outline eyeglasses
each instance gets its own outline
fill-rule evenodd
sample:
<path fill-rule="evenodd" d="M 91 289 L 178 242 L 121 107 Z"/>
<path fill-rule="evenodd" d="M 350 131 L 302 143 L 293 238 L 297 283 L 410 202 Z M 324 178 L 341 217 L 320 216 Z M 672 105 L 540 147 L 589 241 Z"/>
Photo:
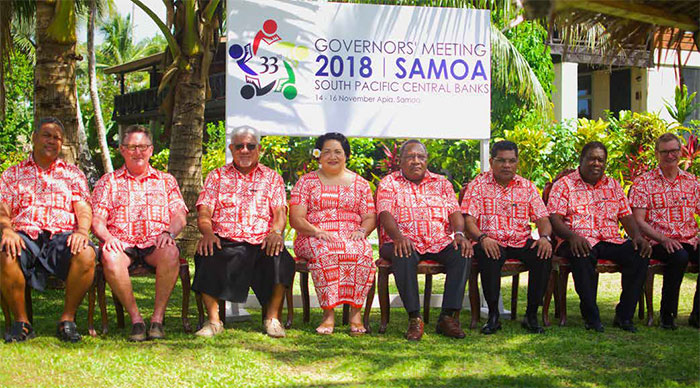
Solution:
<path fill-rule="evenodd" d="M 233 145 L 235 150 L 238 151 L 244 150 L 242 149 L 245 148 L 249 151 L 251 151 L 255 150 L 258 146 L 257 144 L 248 143 L 244 143 L 242 144 L 235 144 Z"/>
<path fill-rule="evenodd" d="M 495 158 L 494 157 L 493 161 L 499 164 L 515 164 L 517 163 L 517 159 L 515 158 L 510 159 L 508 158 L 497 158 L 499 157 Z"/>
<path fill-rule="evenodd" d="M 152 145 L 153 144 L 135 144 L 137 145 L 131 144 L 123 144 L 122 147 L 123 147 L 128 150 L 128 151 L 133 152 L 137 150 L 141 151 L 145 151 L 149 149 Z"/>
<path fill-rule="evenodd" d="M 666 150 L 659 150 L 658 152 L 662 155 L 664 156 L 675 155 L 679 154 L 681 150 L 679 147 L 678 149 Z"/>

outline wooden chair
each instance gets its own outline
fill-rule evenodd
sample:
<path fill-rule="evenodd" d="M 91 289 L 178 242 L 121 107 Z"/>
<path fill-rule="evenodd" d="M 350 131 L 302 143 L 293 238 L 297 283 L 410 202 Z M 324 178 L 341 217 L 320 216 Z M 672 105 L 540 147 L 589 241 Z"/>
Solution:
<path fill-rule="evenodd" d="M 389 275 L 393 273 L 390 257 L 380 257 L 376 262 L 378 269 L 378 275 L 377 284 L 381 318 L 379 329 L 379 333 L 385 333 L 390 317 L 390 302 L 388 286 Z M 445 273 L 445 267 L 441 264 L 431 260 L 425 260 L 419 262 L 417 266 L 417 273 L 425 276 L 424 296 L 423 305 L 423 317 L 425 324 L 428 324 L 430 315 L 432 287 L 432 275 Z"/>
<path fill-rule="evenodd" d="M 310 322 L 310 305 L 309 282 L 309 272 L 306 260 L 299 258 L 295 258 L 296 272 L 300 273 L 300 284 L 302 301 L 303 319 L 304 324 Z M 375 292 L 375 281 L 371 287 L 367 296 L 363 319 L 363 323 L 367 333 L 371 332 L 369 320 L 373 300 Z M 291 326 L 293 319 L 293 308 L 292 295 L 291 288 L 287 293 L 288 312 L 287 319 L 287 325 Z M 342 324 L 347 325 L 349 321 L 349 312 L 350 306 L 346 304 L 343 307 Z"/>
<path fill-rule="evenodd" d="M 292 282 L 292 286 L 287 289 L 279 311 L 279 315 L 281 318 L 285 298 L 287 301 L 287 318 L 284 326 L 287 330 L 291 327 L 293 320 L 293 280 Z M 198 329 L 203 326 L 205 318 L 205 313 L 201 293 L 195 291 L 195 295 L 198 312 Z M 226 317 L 225 300 L 218 300 L 219 308 L 219 317 L 222 322 L 226 323 Z M 266 306 L 261 306 L 261 319 L 263 323 L 266 315 Z"/>
<path fill-rule="evenodd" d="M 181 283 L 183 292 L 182 299 L 182 307 L 181 318 L 184 331 L 188 333 L 192 331 L 188 316 L 190 292 L 190 275 L 188 262 L 184 258 L 180 258 L 179 276 Z M 105 279 L 102 266 L 99 263 L 96 269 L 96 288 L 97 297 L 101 313 L 102 333 L 105 334 L 108 330 L 108 323 L 106 310 L 105 291 L 106 280 Z M 129 273 L 130 277 L 137 277 L 155 275 L 155 269 L 149 266 L 141 265 L 129 268 Z M 114 293 L 113 298 L 117 319 L 117 327 L 121 329 L 125 327 L 124 318 L 124 308 Z M 89 294 L 88 329 L 94 333 L 93 322 L 94 307 L 95 297 L 94 292 L 92 289 Z"/>
<path fill-rule="evenodd" d="M 663 274 L 665 269 L 665 264 L 660 261 L 652 259 L 649 264 L 644 290 L 644 298 L 645 296 L 647 315 L 646 314 L 647 323 L 646 321 L 647 326 L 652 326 L 654 322 L 653 299 L 654 275 Z M 695 263 L 688 263 L 685 273 L 699 273 L 699 266 Z M 644 306 L 640 301 L 639 316 L 640 319 L 644 319 Z"/>
<path fill-rule="evenodd" d="M 33 319 L 32 290 L 31 285 L 27 284 L 25 286 L 25 307 L 29 322 L 29 323 L 33 325 Z M 12 321 L 11 311 L 7 302 L 0 293 L 0 306 L 2 310 L 5 322 L 5 332 L 9 331 Z M 50 276 L 47 283 L 47 288 L 52 289 L 65 289 L 65 283 L 56 277 Z M 88 312 L 88 326 L 89 334 L 94 337 L 96 333 L 92 327 L 92 316 L 90 310 Z M 96 274 L 95 279 L 88 292 L 88 296 L 94 293 L 96 286 Z"/>

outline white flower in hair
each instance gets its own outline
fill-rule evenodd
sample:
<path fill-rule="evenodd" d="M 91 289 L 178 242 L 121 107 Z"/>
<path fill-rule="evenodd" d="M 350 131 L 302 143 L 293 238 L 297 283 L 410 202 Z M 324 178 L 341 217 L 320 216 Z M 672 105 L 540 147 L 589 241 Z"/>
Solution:
<path fill-rule="evenodd" d="M 318 148 L 314 148 L 311 153 L 312 153 L 313 157 L 318 158 L 321 156 L 321 152 Z"/>

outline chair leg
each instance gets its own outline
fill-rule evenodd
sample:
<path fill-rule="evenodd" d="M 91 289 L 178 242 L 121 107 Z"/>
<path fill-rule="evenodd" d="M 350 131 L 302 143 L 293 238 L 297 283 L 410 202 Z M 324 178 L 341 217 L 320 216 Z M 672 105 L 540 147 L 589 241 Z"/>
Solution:
<path fill-rule="evenodd" d="M 559 325 L 564 326 L 567 320 L 567 289 L 568 277 L 569 271 L 560 268 L 558 285 L 559 289 L 560 320 Z"/>
<path fill-rule="evenodd" d="M 380 310 L 381 317 L 380 320 L 379 333 L 383 334 L 386 330 L 390 316 L 390 304 L 388 286 L 389 268 L 384 267 L 380 267 L 378 271 L 378 278 L 377 282 Z"/>
<path fill-rule="evenodd" d="M 548 328 L 551 324 L 549 318 L 549 309 L 554 291 L 555 287 L 556 278 L 556 274 L 554 270 L 552 270 L 549 277 L 545 294 L 543 298 L 542 317 L 543 325 Z"/>
<path fill-rule="evenodd" d="M 88 291 L 88 315 L 87 319 L 88 327 L 88 332 L 90 336 L 94 337 L 98 336 L 94 327 L 94 318 L 96 298 L 96 284 L 97 280 L 95 277 L 91 286 Z"/>
<path fill-rule="evenodd" d="M 644 307 L 646 284 L 644 284 L 640 293 L 638 301 L 638 319 L 640 320 L 644 319 L 645 311 Z"/>
<path fill-rule="evenodd" d="M 198 313 L 198 329 L 199 329 L 203 326 L 204 322 L 204 315 L 205 317 L 203 302 L 201 293 L 197 292 L 195 292 L 195 297 Z"/>
<path fill-rule="evenodd" d="M 310 320 L 310 301 L 309 290 L 308 277 L 308 273 L 301 272 L 300 275 L 300 283 L 302 300 L 303 318 L 303 323 L 308 323 Z"/>
<path fill-rule="evenodd" d="M 31 292 L 31 286 L 28 284 L 26 284 L 25 289 L 25 305 L 26 311 L 28 318 L 30 324 L 33 325 L 33 308 Z"/>
<path fill-rule="evenodd" d="M 511 301 L 511 320 L 517 320 L 517 301 L 518 297 L 519 279 L 519 274 L 515 274 L 512 278 Z"/>
<path fill-rule="evenodd" d="M 191 284 L 190 277 L 189 267 L 186 263 L 179 266 L 179 275 L 181 283 L 183 295 L 182 296 L 182 309 L 181 318 L 184 332 L 187 333 L 193 332 L 189 320 L 189 304 Z"/>
<path fill-rule="evenodd" d="M 430 315 L 430 302 L 432 291 L 432 274 L 425 274 L 425 278 L 424 301 L 423 299 L 424 309 L 423 318 L 426 325 L 429 323 Z"/>
<path fill-rule="evenodd" d="M 285 325 L 286 330 L 287 329 L 291 328 L 293 321 L 294 313 L 293 290 L 293 286 L 291 286 L 287 288 L 285 297 L 287 301 L 287 317 Z"/>
<path fill-rule="evenodd" d="M 122 330 L 125 326 L 124 315 L 124 311 L 123 306 L 116 295 L 112 293 L 113 300 L 115 308 L 115 310 L 117 318 L 117 327 Z"/>
<path fill-rule="evenodd" d="M 102 335 L 107 334 L 108 330 L 108 319 L 106 305 L 106 282 L 103 271 L 102 267 L 98 266 L 96 270 L 97 284 L 97 301 L 100 309 L 101 317 Z"/>
<path fill-rule="evenodd" d="M 561 311 L 560 300 L 559 277 L 559 269 L 557 269 L 555 274 L 553 274 L 555 283 L 554 284 L 553 293 L 553 297 L 555 308 L 554 316 L 556 320 L 560 318 Z M 555 271 L 554 269 L 553 272 Z"/>
<path fill-rule="evenodd" d="M 653 301 L 654 274 L 652 271 L 648 271 L 644 293 L 646 301 L 647 313 L 647 326 L 652 326 L 654 322 Z"/>
<path fill-rule="evenodd" d="M 344 304 L 343 307 L 342 320 L 342 324 L 344 325 L 348 325 L 349 323 L 349 313 L 350 305 L 348 304 Z"/>
<path fill-rule="evenodd" d="M 470 329 L 476 329 L 479 323 L 480 311 L 480 306 L 478 284 L 478 272 L 473 265 L 470 275 L 468 289 L 468 295 L 470 302 L 471 318 Z"/>
<path fill-rule="evenodd" d="M 226 323 L 226 301 L 224 300 L 219 299 L 218 302 L 219 317 L 220 321 L 224 324 Z"/>
<path fill-rule="evenodd" d="M 371 333 L 370 320 L 370 315 L 374 297 L 376 285 L 376 281 L 373 281 L 372 286 L 371 286 L 367 296 L 364 314 L 363 319 L 363 324 L 367 333 Z"/>

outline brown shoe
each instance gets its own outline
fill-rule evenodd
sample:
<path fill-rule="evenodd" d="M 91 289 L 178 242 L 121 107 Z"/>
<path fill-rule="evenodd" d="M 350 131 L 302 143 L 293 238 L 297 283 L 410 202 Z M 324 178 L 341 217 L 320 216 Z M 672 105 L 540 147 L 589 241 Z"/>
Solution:
<path fill-rule="evenodd" d="M 418 341 L 422 338 L 424 331 L 424 321 L 419 317 L 417 318 L 410 318 L 408 328 L 406 335 L 407 340 L 412 341 Z"/>
<path fill-rule="evenodd" d="M 148 338 L 152 340 L 155 339 L 164 339 L 165 335 L 164 331 L 163 324 L 158 322 L 151 322 L 149 331 L 148 332 Z"/>
<path fill-rule="evenodd" d="M 459 321 L 451 316 L 443 315 L 438 320 L 436 328 L 436 333 L 441 334 L 448 337 L 461 339 L 466 336 L 464 332 L 460 327 Z"/>

